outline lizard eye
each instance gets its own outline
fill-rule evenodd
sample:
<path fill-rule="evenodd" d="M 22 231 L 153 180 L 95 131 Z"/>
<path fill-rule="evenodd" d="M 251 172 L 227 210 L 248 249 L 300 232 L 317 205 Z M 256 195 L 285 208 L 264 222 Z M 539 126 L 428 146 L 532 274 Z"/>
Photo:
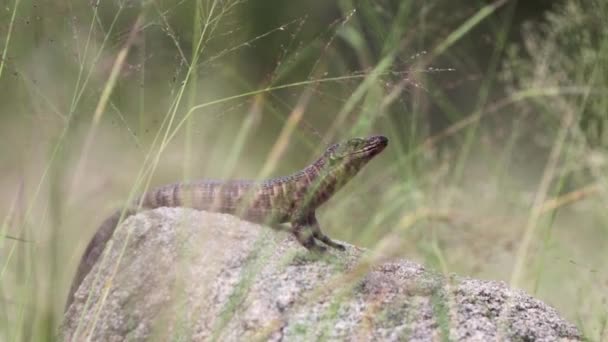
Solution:
<path fill-rule="evenodd" d="M 358 149 L 362 148 L 365 144 L 365 140 L 360 138 L 356 138 L 351 140 L 351 144 L 354 148 Z"/>
<path fill-rule="evenodd" d="M 360 145 L 363 141 L 363 139 L 359 138 L 354 138 L 351 140 L 351 144 L 356 146 Z"/>

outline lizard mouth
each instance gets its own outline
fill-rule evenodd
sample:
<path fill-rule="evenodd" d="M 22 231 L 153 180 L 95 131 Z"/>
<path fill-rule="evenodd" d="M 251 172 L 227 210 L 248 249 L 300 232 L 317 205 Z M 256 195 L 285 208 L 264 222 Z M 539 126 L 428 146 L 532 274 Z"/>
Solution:
<path fill-rule="evenodd" d="M 367 144 L 360 150 L 353 153 L 353 155 L 358 156 L 374 156 L 381 152 L 388 144 L 388 140 L 386 137 L 378 135 L 379 136 L 374 136 L 367 138 Z"/>

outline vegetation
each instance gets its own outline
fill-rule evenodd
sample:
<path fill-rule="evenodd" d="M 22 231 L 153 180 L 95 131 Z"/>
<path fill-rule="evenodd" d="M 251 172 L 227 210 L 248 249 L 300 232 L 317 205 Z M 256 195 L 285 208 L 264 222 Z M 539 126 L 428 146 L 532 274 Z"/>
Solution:
<path fill-rule="evenodd" d="M 601 0 L 562 0 L 544 8 L 503 1 L 313 1 L 247 0 L 53 1 L 9 0 L 0 11 L 0 327 L 0 340 L 55 340 L 70 280 L 88 239 L 106 215 L 147 188 L 174 181 L 201 178 L 265 178 L 291 173 L 310 161 L 330 143 L 347 137 L 382 133 L 390 138 L 389 148 L 322 209 L 319 219 L 330 236 L 388 254 L 412 259 L 438 271 L 509 282 L 557 308 L 591 340 L 608 339 L 608 271 L 604 265 L 608 233 L 607 133 L 608 81 L 608 6 Z"/>

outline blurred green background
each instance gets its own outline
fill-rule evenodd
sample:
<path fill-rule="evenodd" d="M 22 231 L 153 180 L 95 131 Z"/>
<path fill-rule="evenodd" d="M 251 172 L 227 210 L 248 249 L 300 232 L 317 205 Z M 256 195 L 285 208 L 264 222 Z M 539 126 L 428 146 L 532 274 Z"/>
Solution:
<path fill-rule="evenodd" d="M 146 187 L 195 178 L 264 178 L 290 174 L 313 160 L 328 144 L 357 135 L 383 134 L 390 138 L 389 148 L 320 211 L 319 220 L 329 236 L 388 254 L 412 259 L 440 272 L 505 281 L 552 305 L 592 340 L 608 339 L 608 270 L 605 266 L 608 229 L 607 137 L 604 128 L 608 103 L 608 5 L 601 0 L 511 1 L 432 0 L 428 1 L 281 1 L 277 0 L 89 1 L 49 1 L 7 0 L 0 7 L 0 253 L 0 340 L 55 340 L 70 281 L 86 244 L 103 218 Z"/>

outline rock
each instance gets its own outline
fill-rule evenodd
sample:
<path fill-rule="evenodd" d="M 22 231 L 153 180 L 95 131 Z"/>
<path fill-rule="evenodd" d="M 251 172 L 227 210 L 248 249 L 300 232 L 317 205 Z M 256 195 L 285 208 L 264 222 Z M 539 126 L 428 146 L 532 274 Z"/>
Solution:
<path fill-rule="evenodd" d="M 288 232 L 278 231 L 240 220 L 233 216 L 176 208 L 160 208 L 130 217 L 119 227 L 100 261 L 86 278 L 65 315 L 61 333 L 65 340 L 121 341 L 160 340 L 274 340 L 305 341 L 322 339 L 335 340 L 432 341 L 443 340 L 466 341 L 508 340 L 519 341 L 577 341 L 582 339 L 576 328 L 561 318 L 554 309 L 518 290 L 509 289 L 504 283 L 455 277 L 446 278 L 405 260 L 381 261 L 371 258 L 371 253 L 350 245 L 345 252 L 333 251 L 321 257 L 309 254 Z"/>

